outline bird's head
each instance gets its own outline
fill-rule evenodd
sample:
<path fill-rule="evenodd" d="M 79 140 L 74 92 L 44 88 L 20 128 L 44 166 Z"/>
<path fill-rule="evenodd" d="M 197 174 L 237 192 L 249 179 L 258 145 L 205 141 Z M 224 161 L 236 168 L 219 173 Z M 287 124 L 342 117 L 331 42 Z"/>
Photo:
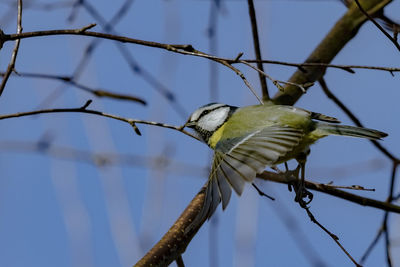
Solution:
<path fill-rule="evenodd" d="M 229 118 L 232 113 L 236 108 L 225 104 L 215 103 L 210 103 L 199 108 L 192 113 L 187 122 L 184 126 L 194 129 L 198 133 L 206 143 L 211 135 L 223 125 Z"/>

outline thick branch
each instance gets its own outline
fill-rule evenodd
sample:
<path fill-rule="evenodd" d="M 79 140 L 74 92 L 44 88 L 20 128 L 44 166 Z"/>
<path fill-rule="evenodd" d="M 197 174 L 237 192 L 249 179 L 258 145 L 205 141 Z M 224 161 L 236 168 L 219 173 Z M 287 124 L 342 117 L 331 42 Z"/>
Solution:
<path fill-rule="evenodd" d="M 312 53 L 306 60 L 305 63 L 330 63 L 333 59 L 341 50 L 357 33 L 359 29 L 368 19 L 359 9 L 356 5 L 352 5 L 345 14 L 335 25 Z M 321 66 L 319 67 L 303 67 L 307 72 L 298 69 L 288 81 L 298 84 L 305 84 L 311 82 L 315 82 L 323 76 L 327 67 Z M 283 92 L 278 92 L 273 99 L 275 103 L 293 105 L 303 94 L 302 90 L 299 87 L 291 85 L 287 85 Z M 373 14 L 383 9 L 392 0 L 364 0 L 360 2 L 364 8 L 369 14 Z"/>
<path fill-rule="evenodd" d="M 187 232 L 184 231 L 189 227 L 200 211 L 203 205 L 205 196 L 205 186 L 203 186 L 199 193 L 195 196 L 181 215 L 169 230 L 153 248 L 139 261 L 134 265 L 135 267 L 148 266 L 167 266 L 179 257 L 183 253 L 190 242 L 202 225 L 204 221 Z"/>

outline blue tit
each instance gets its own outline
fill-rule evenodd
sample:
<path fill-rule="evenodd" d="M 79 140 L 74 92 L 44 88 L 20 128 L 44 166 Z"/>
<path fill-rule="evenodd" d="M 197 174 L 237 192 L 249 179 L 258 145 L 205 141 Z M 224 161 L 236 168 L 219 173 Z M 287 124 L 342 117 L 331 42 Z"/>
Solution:
<path fill-rule="evenodd" d="M 246 182 L 252 183 L 258 173 L 262 172 L 267 166 L 274 166 L 292 159 L 296 159 L 303 164 L 304 153 L 309 150 L 309 146 L 319 139 L 329 135 L 342 135 L 377 140 L 387 136 L 387 134 L 376 130 L 359 127 L 340 125 L 338 119 L 292 106 L 268 104 L 248 106 L 240 108 L 218 103 L 212 103 L 201 107 L 194 111 L 184 126 L 194 129 L 205 143 L 215 152 L 205 194 L 205 202 L 193 225 L 212 216 L 220 202 L 222 202 L 222 209 L 226 208 L 231 197 L 232 187 L 238 195 L 242 194 Z M 302 176 L 304 180 L 304 164 L 303 166 Z"/>

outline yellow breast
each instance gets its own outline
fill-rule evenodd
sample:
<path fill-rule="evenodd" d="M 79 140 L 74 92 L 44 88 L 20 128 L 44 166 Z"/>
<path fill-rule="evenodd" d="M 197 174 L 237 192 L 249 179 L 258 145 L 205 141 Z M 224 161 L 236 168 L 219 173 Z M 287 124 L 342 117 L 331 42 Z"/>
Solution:
<path fill-rule="evenodd" d="M 227 124 L 224 124 L 216 131 L 214 133 L 209 139 L 208 141 L 208 145 L 213 149 L 215 148 L 217 143 L 218 143 L 221 138 L 224 131 L 225 125 Z"/>

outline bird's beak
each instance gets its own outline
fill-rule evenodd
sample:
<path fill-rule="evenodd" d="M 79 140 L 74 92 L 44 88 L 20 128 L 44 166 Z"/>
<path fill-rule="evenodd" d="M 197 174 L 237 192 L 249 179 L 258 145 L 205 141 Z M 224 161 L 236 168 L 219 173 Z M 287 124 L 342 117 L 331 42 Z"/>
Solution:
<path fill-rule="evenodd" d="M 183 126 L 188 127 L 190 128 L 195 126 L 197 124 L 194 122 L 188 122 Z"/>
<path fill-rule="evenodd" d="M 189 119 L 185 124 L 180 127 L 180 130 L 182 130 L 186 127 L 192 127 L 196 124 L 194 122 L 190 122 Z"/>

